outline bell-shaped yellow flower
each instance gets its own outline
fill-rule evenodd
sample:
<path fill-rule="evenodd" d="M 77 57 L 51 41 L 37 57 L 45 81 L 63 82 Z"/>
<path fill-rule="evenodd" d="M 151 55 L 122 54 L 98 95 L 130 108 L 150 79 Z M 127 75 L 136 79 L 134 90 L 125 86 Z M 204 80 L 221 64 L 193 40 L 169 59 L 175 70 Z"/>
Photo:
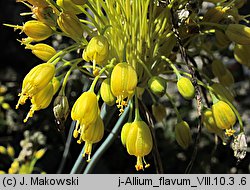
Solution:
<path fill-rule="evenodd" d="M 94 37 L 93 37 L 89 42 L 82 55 L 83 59 L 88 62 L 91 61 L 92 61 L 94 65 L 93 66 L 95 69 L 95 64 L 104 65 L 106 62 L 108 57 L 109 51 L 109 44 L 107 38 L 101 35 L 99 35 Z"/>
<path fill-rule="evenodd" d="M 85 146 L 83 156 L 85 156 L 85 154 L 88 154 L 88 158 L 87 162 L 91 161 L 90 160 L 91 153 L 92 149 L 92 144 L 95 143 L 99 142 L 102 138 L 104 134 L 104 124 L 100 116 L 98 116 L 95 123 L 91 125 L 84 131 L 81 134 L 80 140 L 83 141 L 85 141 Z"/>
<path fill-rule="evenodd" d="M 87 128 L 95 123 L 98 117 L 99 113 L 98 103 L 97 98 L 95 93 L 93 92 L 88 91 L 83 93 L 82 94 L 76 101 L 73 106 L 71 113 L 71 119 L 77 121 L 75 129 L 73 135 L 76 139 L 78 136 L 78 134 L 82 134 Z M 79 127 L 80 125 L 80 129 Z"/>
<path fill-rule="evenodd" d="M 54 94 L 54 91 L 53 86 L 51 81 L 47 86 L 40 91 L 31 98 L 31 104 L 32 102 L 31 108 L 26 117 L 24 120 L 24 122 L 27 122 L 28 118 L 33 116 L 34 112 L 39 110 L 44 109 L 48 107 L 52 99 Z"/>
<path fill-rule="evenodd" d="M 147 124 L 143 121 L 134 121 L 131 125 L 127 135 L 126 142 L 125 140 L 127 150 L 130 155 L 133 155 L 137 157 L 137 162 L 135 166 L 135 167 L 137 171 L 143 169 L 144 169 L 144 165 L 145 163 L 145 168 L 149 167 L 149 164 L 147 164 L 144 158 L 144 156 L 148 155 L 151 151 L 153 146 L 152 136 L 149 128 Z"/>
<path fill-rule="evenodd" d="M 118 104 L 117 106 L 120 110 L 120 111 L 122 114 L 124 110 L 124 106 L 126 106 L 129 99 L 131 99 L 135 91 L 135 89 L 137 85 L 137 74 L 134 68 L 129 64 L 125 62 L 124 62 L 116 65 L 113 70 L 111 76 L 111 90 L 114 96 L 118 98 L 117 99 L 116 103 Z M 123 100 L 126 99 L 127 97 L 127 100 Z"/>
<path fill-rule="evenodd" d="M 235 114 L 232 109 L 226 102 L 222 101 L 219 101 L 212 105 L 212 110 L 214 119 L 216 124 L 218 128 L 223 129 L 231 129 L 236 122 L 236 118 Z"/>
<path fill-rule="evenodd" d="M 23 81 L 21 94 L 19 94 L 20 97 L 16 106 L 16 110 L 18 108 L 20 104 L 23 105 L 27 99 L 27 98 L 31 98 L 40 91 L 47 86 L 54 76 L 55 74 L 55 66 L 52 64 L 48 63 L 44 63 L 34 67 L 25 77 Z"/>

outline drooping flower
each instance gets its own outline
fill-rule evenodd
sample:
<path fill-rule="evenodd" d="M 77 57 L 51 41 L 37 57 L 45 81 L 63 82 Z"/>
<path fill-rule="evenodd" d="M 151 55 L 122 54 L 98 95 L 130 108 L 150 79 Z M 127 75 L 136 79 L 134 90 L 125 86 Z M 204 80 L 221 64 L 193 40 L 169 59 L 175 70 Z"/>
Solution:
<path fill-rule="evenodd" d="M 218 128 L 223 129 L 229 129 L 233 127 L 233 126 L 236 122 L 236 118 L 235 114 L 232 109 L 226 102 L 222 101 L 218 101 L 212 105 L 212 110 L 214 119 L 216 124 Z"/>
<path fill-rule="evenodd" d="M 93 125 L 96 121 L 98 117 L 99 113 L 98 103 L 96 95 L 94 92 L 89 91 L 82 93 L 82 94 L 76 101 L 73 106 L 71 113 L 71 119 L 77 121 L 76 124 L 76 126 L 73 135 L 76 139 L 80 133 L 81 134 L 86 130 L 87 130 L 89 126 Z M 78 142 L 81 143 L 81 136 L 80 134 L 80 140 L 79 138 Z"/>
<path fill-rule="evenodd" d="M 84 158 L 85 154 L 89 154 L 88 155 L 87 163 L 88 161 L 89 163 L 92 150 L 92 144 L 95 143 L 99 142 L 102 138 L 104 134 L 104 124 L 100 116 L 98 116 L 95 123 L 90 125 L 86 130 L 82 131 L 80 138 L 80 141 L 85 141 L 85 144 L 83 156 Z"/>
<path fill-rule="evenodd" d="M 95 64 L 104 65 L 106 62 L 108 57 L 109 51 L 109 46 L 108 41 L 106 37 L 101 35 L 99 35 L 94 37 L 89 41 L 89 42 L 82 55 L 83 59 L 86 61 L 92 61 L 93 63 L 93 69 L 95 69 Z"/>
<path fill-rule="evenodd" d="M 136 170 L 143 170 L 145 164 L 145 168 L 149 167 L 150 165 L 145 162 L 144 156 L 148 155 L 151 151 L 153 146 L 153 142 L 151 133 L 148 125 L 143 121 L 139 120 L 140 121 L 135 121 L 129 126 L 129 130 L 125 133 L 127 133 L 125 143 L 128 153 L 137 157 L 137 162 L 135 166 Z"/>
<path fill-rule="evenodd" d="M 34 67 L 25 77 L 23 81 L 21 93 L 19 95 L 20 97 L 16 106 L 16 110 L 18 108 L 20 104 L 23 105 L 28 98 L 31 98 L 40 91 L 48 85 L 54 76 L 55 74 L 55 66 L 52 64 L 48 63 L 44 63 Z"/>
<path fill-rule="evenodd" d="M 24 120 L 24 122 L 27 122 L 28 118 L 33 116 L 34 112 L 39 110 L 44 109 L 48 107 L 52 99 L 54 94 L 54 91 L 53 86 L 51 81 L 47 86 L 40 91 L 31 98 L 31 104 L 32 102 L 31 108 L 26 117 Z"/>
<path fill-rule="evenodd" d="M 116 106 L 120 109 L 120 113 L 123 113 L 124 109 L 124 106 L 126 106 L 129 99 L 131 99 L 135 91 L 135 89 L 137 85 L 137 74 L 133 67 L 129 64 L 125 62 L 124 62 L 116 65 L 113 70 L 111 76 L 111 90 L 114 96 L 117 97 L 116 103 L 119 104 Z"/>

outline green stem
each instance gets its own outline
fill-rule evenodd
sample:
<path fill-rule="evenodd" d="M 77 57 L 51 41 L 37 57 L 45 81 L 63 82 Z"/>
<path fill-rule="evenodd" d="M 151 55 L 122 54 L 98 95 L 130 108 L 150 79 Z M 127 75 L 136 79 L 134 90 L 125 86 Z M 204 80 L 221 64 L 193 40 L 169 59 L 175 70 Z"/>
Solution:
<path fill-rule="evenodd" d="M 138 97 L 136 95 L 135 98 L 135 120 L 133 121 L 138 121 L 142 120 L 140 116 L 139 109 Z"/>
<path fill-rule="evenodd" d="M 138 61 L 143 67 L 149 76 L 152 77 L 153 76 L 146 65 L 145 64 L 139 57 L 137 59 Z"/>
<path fill-rule="evenodd" d="M 180 73 L 173 63 L 172 63 L 170 59 L 166 58 L 165 56 L 161 56 L 161 59 L 167 62 L 168 63 L 169 63 L 172 68 L 174 72 L 177 76 L 178 79 L 178 81 L 181 77 Z"/>

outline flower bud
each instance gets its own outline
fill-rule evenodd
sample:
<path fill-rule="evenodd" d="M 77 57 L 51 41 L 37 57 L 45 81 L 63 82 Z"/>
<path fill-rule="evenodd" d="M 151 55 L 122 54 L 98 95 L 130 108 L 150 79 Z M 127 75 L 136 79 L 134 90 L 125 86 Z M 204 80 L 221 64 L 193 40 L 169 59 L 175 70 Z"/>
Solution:
<path fill-rule="evenodd" d="M 226 72 L 227 68 L 225 66 L 221 61 L 216 59 L 216 61 L 215 59 L 212 63 L 212 71 L 215 77 L 218 77 L 223 76 Z"/>
<path fill-rule="evenodd" d="M 188 147 L 191 143 L 192 142 L 191 133 L 188 123 L 184 121 L 182 121 L 178 123 L 175 127 L 175 135 L 177 143 L 184 149 L 187 149 Z"/>
<path fill-rule="evenodd" d="M 88 158 L 87 162 L 91 161 L 90 160 L 90 157 L 92 149 L 92 144 L 95 143 L 99 142 L 102 138 L 104 134 L 104 124 L 100 116 L 98 116 L 95 123 L 87 128 L 86 130 L 82 132 L 81 136 L 81 140 L 84 141 L 85 141 L 85 146 L 83 156 L 84 158 L 85 154 L 88 154 Z"/>
<path fill-rule="evenodd" d="M 104 65 L 106 62 L 108 57 L 109 51 L 109 45 L 106 37 L 99 35 L 94 37 L 89 41 L 89 42 L 87 46 L 84 51 L 82 56 L 84 60 L 88 62 L 91 61 L 96 63 L 100 65 Z"/>
<path fill-rule="evenodd" d="M 245 45 L 235 44 L 234 51 L 234 57 L 238 63 L 239 62 L 240 64 L 247 65 L 245 66 L 250 67 L 250 61 L 249 57 L 250 53 L 250 45 Z"/>
<path fill-rule="evenodd" d="M 144 156 L 148 155 L 151 151 L 153 146 L 153 142 L 151 133 L 149 128 L 147 124 L 143 121 L 134 121 L 131 125 L 127 135 L 126 141 L 126 147 L 129 154 L 137 157 L 137 162 L 136 167 L 135 165 L 137 171 L 142 169 L 144 168 L 143 164 L 143 160 L 146 165 L 145 164 L 146 169 L 150 165 L 146 163 L 144 159 Z"/>
<path fill-rule="evenodd" d="M 213 89 L 213 93 L 218 96 L 219 99 L 224 100 L 226 99 L 227 100 L 231 102 L 235 101 L 234 100 L 234 98 L 231 92 L 232 91 L 230 91 L 225 87 L 221 84 L 219 83 L 215 83 L 210 87 Z"/>
<path fill-rule="evenodd" d="M 35 55 L 42 60 L 46 62 L 47 61 L 51 58 L 56 54 L 56 50 L 52 47 L 46 44 L 42 43 L 39 43 L 34 45 L 28 44 L 26 45 L 25 49 L 31 49 L 33 54 Z"/>
<path fill-rule="evenodd" d="M 115 97 L 112 93 L 110 83 L 110 79 L 108 78 L 104 80 L 101 85 L 100 92 L 101 96 L 103 100 L 107 105 L 111 106 L 115 104 Z"/>
<path fill-rule="evenodd" d="M 35 20 L 30 20 L 26 22 L 22 28 L 23 32 L 29 37 L 33 39 L 35 41 L 40 41 L 44 40 L 48 38 L 53 34 L 53 30 L 47 25 L 39 21 Z"/>
<path fill-rule="evenodd" d="M 228 47 L 231 42 L 228 38 L 225 33 L 219 30 L 217 30 L 215 31 L 216 45 L 220 48 L 224 48 Z"/>
<path fill-rule="evenodd" d="M 70 12 L 74 14 L 78 14 L 82 13 L 81 8 L 80 10 L 80 6 L 79 6 L 73 2 L 71 1 L 73 0 L 58 0 L 56 1 L 57 5 L 58 5 L 64 9 L 65 11 Z"/>
<path fill-rule="evenodd" d="M 218 101 L 218 102 L 212 105 L 212 109 L 214 120 L 216 124 L 217 127 L 221 129 L 228 129 L 232 128 L 236 121 L 236 117 L 233 111 L 229 105 L 226 102 L 222 101 Z"/>
<path fill-rule="evenodd" d="M 70 0 L 77 5 L 84 5 L 87 1 L 88 0 Z"/>
<path fill-rule="evenodd" d="M 119 108 L 121 113 L 124 111 L 122 106 L 126 106 L 129 99 L 131 99 L 135 91 L 135 89 L 137 85 L 137 74 L 133 67 L 129 64 L 124 62 L 125 63 L 120 63 L 115 66 L 112 72 L 111 77 L 111 90 L 114 96 L 117 97 L 117 101 L 116 102 L 118 103 L 117 107 Z M 127 102 L 123 100 L 127 98 Z"/>
<path fill-rule="evenodd" d="M 42 158 L 46 151 L 46 150 L 44 147 L 43 149 L 39 149 L 41 150 L 36 151 L 34 155 L 36 159 L 38 159 Z"/>
<path fill-rule="evenodd" d="M 250 45 L 250 27 L 244 26 L 246 25 L 238 24 L 229 24 L 225 32 L 225 33 L 231 41 L 232 41 L 238 44 L 245 45 Z"/>
<path fill-rule="evenodd" d="M 164 120 L 165 117 L 166 119 L 166 108 L 161 104 L 153 104 L 152 107 L 152 113 L 157 122 L 160 122 Z"/>
<path fill-rule="evenodd" d="M 148 82 L 148 86 L 152 92 L 156 95 L 161 97 L 162 96 L 165 94 L 166 90 L 166 85 L 167 87 L 166 80 L 163 78 L 158 76 L 154 76 L 150 78 Z"/>
<path fill-rule="evenodd" d="M 37 20 L 51 27 L 55 27 L 56 26 L 56 22 L 57 16 L 53 11 L 53 8 L 48 6 L 49 7 L 33 7 L 32 10 L 33 14 L 34 14 Z"/>
<path fill-rule="evenodd" d="M 230 86 L 230 85 L 234 84 L 234 78 L 231 72 L 227 69 L 224 75 L 220 76 L 218 76 L 218 79 L 221 84 L 226 86 Z"/>
<path fill-rule="evenodd" d="M 24 122 L 27 122 L 28 118 L 33 116 L 34 112 L 39 110 L 44 109 L 48 107 L 53 97 L 54 93 L 54 91 L 52 83 L 50 82 L 46 87 L 41 90 L 31 98 L 31 104 L 32 102 L 31 108 L 26 117 L 24 120 Z"/>
<path fill-rule="evenodd" d="M 71 38 L 75 40 L 76 41 L 80 41 L 83 36 L 83 30 L 82 25 L 79 19 L 75 14 L 68 12 L 61 12 L 57 20 L 57 22 L 61 30 L 67 35 Z"/>
<path fill-rule="evenodd" d="M 61 126 L 60 124 L 63 124 L 66 120 L 70 111 L 67 97 L 64 95 L 60 95 L 60 94 L 55 98 L 54 103 L 53 112 L 58 125 Z"/>
<path fill-rule="evenodd" d="M 52 64 L 48 63 L 44 63 L 36 66 L 26 75 L 23 81 L 22 87 L 22 91 L 19 95 L 20 97 L 16 106 L 16 110 L 19 106 L 19 104 L 23 105 L 25 102 L 27 98 L 31 98 L 41 90 L 47 86 L 50 82 L 54 76 L 55 72 L 55 66 Z"/>
<path fill-rule="evenodd" d="M 191 81 L 189 81 L 191 80 L 185 77 L 181 77 L 178 81 L 177 83 L 177 87 L 179 92 L 185 99 L 190 100 L 194 98 L 195 96 L 195 89 Z"/>

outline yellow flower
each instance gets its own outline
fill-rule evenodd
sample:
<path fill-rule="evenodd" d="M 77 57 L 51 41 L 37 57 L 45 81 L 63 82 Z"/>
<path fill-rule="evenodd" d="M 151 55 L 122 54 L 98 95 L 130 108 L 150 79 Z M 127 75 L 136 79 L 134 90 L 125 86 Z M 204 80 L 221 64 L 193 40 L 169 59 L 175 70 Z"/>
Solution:
<path fill-rule="evenodd" d="M 95 64 L 104 65 L 106 62 L 108 57 L 109 51 L 109 45 L 106 37 L 99 35 L 94 37 L 89 41 L 89 42 L 87 46 L 83 52 L 82 56 L 84 60 L 88 62 L 91 61 L 93 62 L 93 69 L 95 69 Z"/>
<path fill-rule="evenodd" d="M 20 104 L 23 105 L 28 98 L 31 98 L 40 91 L 47 86 L 54 76 L 55 74 L 55 66 L 49 63 L 45 63 L 38 65 L 32 69 L 31 70 L 25 77 L 23 81 L 21 93 L 19 95 L 20 97 L 16 106 L 16 110 L 18 108 Z"/>
<path fill-rule="evenodd" d="M 44 109 L 48 107 L 53 97 L 54 93 L 54 91 L 52 83 L 50 82 L 47 86 L 40 91 L 31 98 L 31 104 L 32 102 L 31 108 L 26 117 L 24 120 L 24 122 L 27 122 L 28 118 L 33 116 L 34 112 L 39 110 Z"/>
<path fill-rule="evenodd" d="M 148 155 L 151 152 L 153 144 L 152 137 L 150 130 L 147 124 L 143 121 L 134 121 L 131 125 L 129 131 L 128 130 L 127 135 L 126 142 L 125 140 L 127 150 L 130 155 L 133 155 L 137 157 L 137 162 L 135 166 L 136 170 L 142 170 L 144 169 L 144 165 L 145 163 L 145 168 L 149 167 L 150 165 L 145 162 L 144 156 Z"/>
<path fill-rule="evenodd" d="M 83 156 L 84 158 L 85 154 L 88 154 L 88 158 L 87 162 L 91 161 L 90 160 L 91 153 L 92 149 L 92 144 L 95 143 L 99 142 L 102 138 L 104 133 L 104 124 L 100 116 L 98 116 L 95 123 L 90 125 L 85 131 L 82 131 L 80 139 L 81 141 L 85 141 L 85 146 Z"/>
<path fill-rule="evenodd" d="M 76 124 L 76 126 L 73 135 L 76 139 L 78 136 L 78 134 L 82 134 L 87 128 L 95 123 L 98 117 L 99 113 L 98 103 L 97 98 L 94 92 L 87 91 L 89 92 L 84 92 L 76 101 L 73 106 L 71 113 L 71 119 L 77 121 Z M 77 141 L 80 142 L 81 142 L 81 140 Z M 79 127 L 80 125 L 80 129 Z"/>
<path fill-rule="evenodd" d="M 184 149 L 187 149 L 188 147 L 191 143 L 191 141 L 192 141 L 190 128 L 187 122 L 183 121 L 179 122 L 175 127 L 175 135 L 177 143 Z"/>
<path fill-rule="evenodd" d="M 114 96 L 118 98 L 117 99 L 116 103 L 119 104 L 116 106 L 120 109 L 120 113 L 123 113 L 124 109 L 124 106 L 126 106 L 129 99 L 131 99 L 134 94 L 136 86 L 137 86 L 137 74 L 133 67 L 129 64 L 124 62 L 125 63 L 120 63 L 115 66 L 112 72 L 111 77 L 111 90 Z M 126 99 L 127 97 L 127 100 L 123 100 Z"/>
<path fill-rule="evenodd" d="M 228 129 L 232 128 L 236 121 L 236 117 L 235 114 L 231 108 L 226 102 L 222 101 L 219 101 L 212 105 L 212 110 L 214 119 L 216 124 L 218 128 L 223 129 Z"/>

